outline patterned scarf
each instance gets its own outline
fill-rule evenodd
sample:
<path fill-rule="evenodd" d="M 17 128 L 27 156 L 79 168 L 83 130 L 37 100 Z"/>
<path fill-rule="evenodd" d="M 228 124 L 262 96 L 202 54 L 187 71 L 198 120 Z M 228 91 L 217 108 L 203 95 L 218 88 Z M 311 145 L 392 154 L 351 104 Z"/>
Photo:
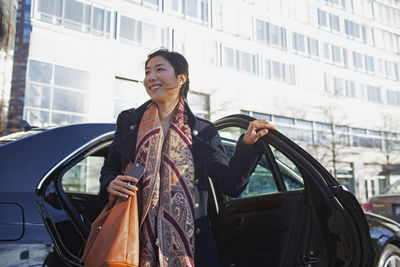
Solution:
<path fill-rule="evenodd" d="M 147 167 L 146 171 L 139 185 L 141 195 L 140 236 L 140 267 L 155 266 L 194 266 L 194 165 L 192 153 L 192 143 L 191 130 L 187 122 L 188 118 L 184 108 L 184 102 L 182 98 L 171 120 L 168 132 L 165 137 L 159 118 L 157 105 L 153 102 L 145 109 L 138 131 L 136 151 L 136 161 Z"/>

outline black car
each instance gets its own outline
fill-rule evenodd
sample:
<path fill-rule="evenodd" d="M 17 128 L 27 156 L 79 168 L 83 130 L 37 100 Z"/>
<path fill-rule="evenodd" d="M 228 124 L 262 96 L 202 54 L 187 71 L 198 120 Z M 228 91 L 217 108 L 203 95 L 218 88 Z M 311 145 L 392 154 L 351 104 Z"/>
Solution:
<path fill-rule="evenodd" d="M 216 191 L 211 184 L 209 192 L 209 211 L 212 227 L 219 251 L 221 266 L 396 266 L 400 265 L 400 225 L 393 221 L 373 214 L 364 214 L 355 197 L 335 180 L 316 160 L 294 143 L 278 132 L 272 131 L 261 139 L 267 151 L 260 160 L 245 191 L 237 198 L 228 197 Z M 115 124 L 79 124 L 45 129 L 34 129 L 0 138 L 0 266 L 80 266 L 79 261 L 91 224 L 102 208 L 97 198 L 99 172 L 112 141 L 115 128 Z M 232 115 L 216 122 L 228 156 L 232 154 L 235 142 L 253 118 L 243 115 Z"/>

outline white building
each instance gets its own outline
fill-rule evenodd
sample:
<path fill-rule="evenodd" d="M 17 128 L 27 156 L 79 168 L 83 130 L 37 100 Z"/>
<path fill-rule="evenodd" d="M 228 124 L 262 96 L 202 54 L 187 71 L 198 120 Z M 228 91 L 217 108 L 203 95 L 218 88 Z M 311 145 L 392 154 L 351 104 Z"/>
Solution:
<path fill-rule="evenodd" d="M 191 104 L 198 113 L 212 120 L 234 113 L 244 113 L 269 119 L 283 132 L 314 154 L 328 169 L 332 169 L 331 151 L 323 148 L 321 144 L 330 145 L 332 128 L 338 143 L 335 150 L 337 176 L 341 182 L 353 188 L 359 200 L 363 201 L 372 194 L 377 194 L 385 185 L 384 176 L 379 174 L 386 163 L 386 150 L 390 151 L 389 164 L 400 163 L 400 2 L 391 0 L 135 0 L 32 0 L 30 41 L 23 118 L 33 125 L 45 125 L 65 123 L 114 121 L 121 109 L 137 106 L 147 99 L 142 83 L 145 57 L 150 51 L 163 47 L 183 53 L 190 63 Z M 397 177 L 391 176 L 391 183 Z"/>

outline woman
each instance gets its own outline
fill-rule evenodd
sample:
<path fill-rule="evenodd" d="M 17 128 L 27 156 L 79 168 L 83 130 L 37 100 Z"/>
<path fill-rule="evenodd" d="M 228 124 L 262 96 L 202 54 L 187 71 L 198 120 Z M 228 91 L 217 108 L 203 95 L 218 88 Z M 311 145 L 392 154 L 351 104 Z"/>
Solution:
<path fill-rule="evenodd" d="M 138 108 L 124 111 L 118 117 L 115 138 L 109 149 L 109 154 L 102 169 L 100 181 L 101 183 L 100 196 L 105 202 L 109 194 L 124 198 L 139 193 L 140 247 L 140 266 L 218 266 L 217 251 L 211 231 L 207 210 L 207 204 L 209 183 L 208 176 L 212 179 L 214 184 L 219 191 L 231 196 L 238 196 L 246 187 L 250 173 L 256 166 L 258 157 L 263 151 L 263 147 L 254 143 L 269 131 L 265 128 L 274 129 L 267 121 L 261 120 L 251 122 L 245 134 L 239 139 L 236 150 L 230 162 L 224 154 L 222 144 L 216 128 L 212 123 L 194 116 L 185 100 L 189 89 L 188 63 L 182 55 L 162 49 L 149 55 L 145 64 L 144 86 L 151 99 Z M 146 172 L 136 187 L 127 182 L 136 184 L 139 180 L 122 174 L 129 162 L 137 162 L 145 166 Z"/>

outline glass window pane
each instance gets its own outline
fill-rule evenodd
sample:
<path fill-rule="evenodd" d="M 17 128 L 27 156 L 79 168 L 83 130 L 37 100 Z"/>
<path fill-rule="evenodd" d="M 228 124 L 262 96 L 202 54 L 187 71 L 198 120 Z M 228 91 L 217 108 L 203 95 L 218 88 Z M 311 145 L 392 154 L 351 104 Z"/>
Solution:
<path fill-rule="evenodd" d="M 330 26 L 332 30 L 340 32 L 340 30 L 339 17 L 332 14 L 329 14 L 330 22 Z"/>
<path fill-rule="evenodd" d="M 57 85 L 74 88 L 85 90 L 89 90 L 89 73 L 84 71 L 82 71 L 75 69 L 56 65 L 55 68 L 54 83 Z"/>
<path fill-rule="evenodd" d="M 250 55 L 250 54 L 242 52 L 240 52 L 239 65 L 240 63 L 240 70 L 246 71 L 247 72 L 251 72 Z"/>
<path fill-rule="evenodd" d="M 209 100 L 209 95 L 192 92 L 189 92 L 188 96 L 188 100 L 190 104 L 192 111 L 198 116 L 207 119 L 209 118 L 210 109 Z"/>
<path fill-rule="evenodd" d="M 88 31 L 90 30 L 91 20 L 91 8 L 93 8 L 89 5 L 85 5 L 85 19 L 84 17 L 85 30 Z"/>
<path fill-rule="evenodd" d="M 285 68 L 285 81 L 290 84 L 295 84 L 295 70 L 294 65 L 292 65 L 284 64 Z"/>
<path fill-rule="evenodd" d="M 87 94 L 85 93 L 67 90 L 56 88 L 54 88 L 52 109 L 56 110 L 65 111 L 80 113 L 86 113 L 88 108 L 87 105 Z"/>
<path fill-rule="evenodd" d="M 82 123 L 87 121 L 86 117 L 68 114 L 52 112 L 52 118 L 51 123 L 54 124 L 65 124 L 78 123 Z"/>
<path fill-rule="evenodd" d="M 39 82 L 50 84 L 51 83 L 52 71 L 52 65 L 47 63 L 37 61 L 33 60 L 29 60 L 29 65 L 28 76 L 30 81 L 34 81 Z"/>
<path fill-rule="evenodd" d="M 272 77 L 275 79 L 279 80 L 283 77 L 282 72 L 281 63 L 280 63 L 276 61 L 272 61 Z"/>
<path fill-rule="evenodd" d="M 308 37 L 308 43 L 309 53 L 312 57 L 313 56 L 319 57 L 319 53 L 318 40 L 313 39 Z"/>
<path fill-rule="evenodd" d="M 342 96 L 344 95 L 343 80 L 339 78 L 335 77 L 334 78 L 334 86 L 335 94 L 338 95 Z"/>
<path fill-rule="evenodd" d="M 329 45 L 328 43 L 324 43 L 324 55 L 326 60 L 329 60 L 330 58 L 330 52 Z"/>
<path fill-rule="evenodd" d="M 225 47 L 224 50 L 224 65 L 229 67 L 233 67 L 235 66 L 234 61 L 234 54 L 233 49 Z"/>
<path fill-rule="evenodd" d="M 65 14 L 64 15 L 65 19 L 68 19 L 78 23 L 82 23 L 83 21 L 83 3 L 73 0 L 65 0 L 65 11 L 64 9 Z"/>
<path fill-rule="evenodd" d="M 177 12 L 181 11 L 179 9 L 179 0 L 172 0 L 171 6 L 172 4 L 172 10 L 176 12 Z"/>
<path fill-rule="evenodd" d="M 121 16 L 120 19 L 120 37 L 128 40 L 135 41 L 135 27 L 136 21 L 133 19 L 123 16 Z"/>
<path fill-rule="evenodd" d="M 30 107 L 50 108 L 50 87 L 36 84 L 32 84 L 30 82 L 27 86 L 25 94 L 25 106 Z"/>
<path fill-rule="evenodd" d="M 76 164 L 71 168 L 65 172 L 62 178 L 62 186 L 65 192 L 87 193 L 92 194 L 97 194 L 100 186 L 98 178 L 101 168 L 104 162 L 104 157 L 98 156 L 89 156 Z"/>
<path fill-rule="evenodd" d="M 38 11 L 42 13 L 44 13 L 48 15 L 53 15 L 59 17 L 61 16 L 62 11 L 61 0 L 40 0 L 38 4 Z"/>
<path fill-rule="evenodd" d="M 253 112 L 253 117 L 255 117 L 257 119 L 264 119 L 268 121 L 271 121 L 271 115 L 264 114 L 255 112 Z"/>
<path fill-rule="evenodd" d="M 198 17 L 198 0 L 187 0 L 185 1 L 186 7 L 186 14 L 193 17 Z"/>
<path fill-rule="evenodd" d="M 341 51 L 340 47 L 333 45 L 332 46 L 332 57 L 333 61 L 338 62 L 336 63 L 341 63 L 342 61 L 341 55 Z"/>
<path fill-rule="evenodd" d="M 352 81 L 348 81 L 347 79 L 345 83 L 346 89 L 346 96 L 349 97 L 353 97 L 353 99 L 356 95 L 355 94 L 355 83 Z"/>
<path fill-rule="evenodd" d="M 45 111 L 43 111 L 27 108 L 24 114 L 24 118 L 31 126 L 44 127 L 49 125 L 49 112 Z"/>
<path fill-rule="evenodd" d="M 369 56 L 365 56 L 365 60 L 366 70 L 369 71 L 373 72 L 374 70 L 374 66 L 373 57 Z"/>
<path fill-rule="evenodd" d="M 277 163 L 283 179 L 287 190 L 291 190 L 300 189 L 304 187 L 304 182 L 300 172 L 294 163 L 279 151 L 272 147 L 271 148 L 271 149 Z"/>
<path fill-rule="evenodd" d="M 297 50 L 303 52 L 305 52 L 305 39 L 304 35 L 300 34 L 297 34 Z"/>
<path fill-rule="evenodd" d="M 294 119 L 285 117 L 278 116 L 274 116 L 274 124 L 275 122 L 277 123 L 290 125 L 294 125 Z"/>
<path fill-rule="evenodd" d="M 98 31 L 103 32 L 104 26 L 104 10 L 96 7 L 95 7 L 93 9 L 93 29 Z"/>
<path fill-rule="evenodd" d="M 276 26 L 272 24 L 269 24 L 270 44 L 271 43 L 275 45 L 282 46 L 280 31 L 280 27 Z"/>
<path fill-rule="evenodd" d="M 327 16 L 326 12 L 319 9 L 318 10 L 318 22 L 320 26 L 327 27 Z"/>
<path fill-rule="evenodd" d="M 271 61 L 269 60 L 265 60 L 265 72 L 264 74 L 267 79 L 271 79 Z"/>

